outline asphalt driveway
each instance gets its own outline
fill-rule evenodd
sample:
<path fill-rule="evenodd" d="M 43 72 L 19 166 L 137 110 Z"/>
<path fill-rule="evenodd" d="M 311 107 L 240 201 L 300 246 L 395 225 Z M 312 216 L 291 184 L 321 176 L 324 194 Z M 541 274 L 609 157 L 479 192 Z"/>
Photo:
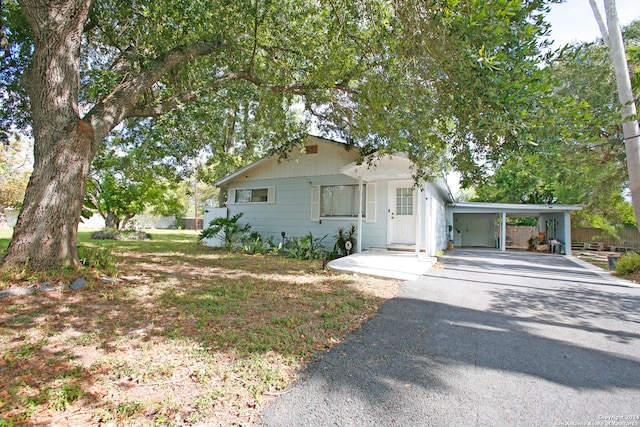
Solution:
<path fill-rule="evenodd" d="M 443 264 L 417 280 L 404 283 L 401 296 L 384 305 L 380 314 L 343 343 L 313 362 L 296 383 L 280 397 L 267 403 L 255 425 L 268 426 L 476 426 L 613 425 L 640 426 L 640 288 L 584 268 L 563 257 L 530 253 L 454 250 L 441 260 Z"/>

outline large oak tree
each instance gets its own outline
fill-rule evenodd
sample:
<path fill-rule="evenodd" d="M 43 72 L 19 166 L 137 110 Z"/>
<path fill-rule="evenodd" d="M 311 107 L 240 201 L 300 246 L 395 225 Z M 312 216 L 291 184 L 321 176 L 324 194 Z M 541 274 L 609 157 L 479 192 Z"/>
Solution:
<path fill-rule="evenodd" d="M 4 52 L 2 78 L 10 121 L 29 124 L 34 138 L 34 169 L 4 265 L 28 264 L 33 268 L 47 268 L 75 262 L 77 230 L 89 167 L 106 136 L 123 121 L 162 115 L 197 99 L 222 104 L 239 91 L 255 91 L 259 99 L 285 114 L 295 102 L 303 102 L 307 110 L 318 117 L 318 126 L 337 132 L 348 141 L 364 145 L 367 153 L 403 150 L 417 162 L 416 177 L 437 173 L 448 160 L 471 172 L 478 157 L 489 156 L 506 144 L 516 145 L 527 138 L 528 120 L 540 106 L 543 69 L 538 68 L 538 36 L 548 31 L 543 19 L 545 4 L 552 0 L 462 0 L 450 3 L 437 0 L 358 1 L 346 0 L 226 0 L 220 1 L 120 0 L 5 0 L 1 18 L 11 47 Z M 301 135 L 288 135 L 285 141 L 297 141 Z M 275 146 L 286 153 L 287 143 Z M 282 127 L 282 121 L 274 120 L 273 127 Z"/>

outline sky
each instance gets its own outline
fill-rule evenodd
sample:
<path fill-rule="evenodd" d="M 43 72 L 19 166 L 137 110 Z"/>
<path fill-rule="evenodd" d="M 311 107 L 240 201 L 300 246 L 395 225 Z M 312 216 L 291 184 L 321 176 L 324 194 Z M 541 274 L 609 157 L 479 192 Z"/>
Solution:
<path fill-rule="evenodd" d="M 551 39 L 555 40 L 554 48 L 558 48 L 566 44 L 573 42 L 590 42 L 601 36 L 588 0 L 567 0 L 563 3 L 551 5 L 551 11 L 546 20 L 551 24 Z M 618 16 L 622 26 L 626 25 L 636 19 L 640 19 L 640 0 L 616 0 Z M 603 0 L 597 0 L 597 2 L 604 18 L 604 7 Z"/>

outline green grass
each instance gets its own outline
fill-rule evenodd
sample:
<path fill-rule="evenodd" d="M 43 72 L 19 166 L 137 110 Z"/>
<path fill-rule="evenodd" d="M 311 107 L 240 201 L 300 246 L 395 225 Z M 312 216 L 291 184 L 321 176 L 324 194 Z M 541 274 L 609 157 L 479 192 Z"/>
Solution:
<path fill-rule="evenodd" d="M 97 421 L 144 425 L 171 425 L 185 419 L 204 425 L 247 424 L 264 394 L 283 389 L 315 351 L 329 349 L 376 312 L 382 300 L 380 291 L 389 287 L 390 281 L 325 272 L 318 261 L 298 261 L 279 256 L 229 253 L 200 245 L 195 231 L 155 230 L 150 241 L 98 241 L 89 239 L 90 231 L 79 232 L 79 245 L 116 263 L 113 276 L 138 276 L 134 282 L 102 283 L 98 278 L 106 272 L 94 266 L 38 273 L 0 271 L 5 286 L 21 286 L 49 278 L 56 283 L 89 274 L 90 286 L 80 291 L 57 291 L 17 297 L 6 297 L 0 309 L 0 340 L 3 350 L 0 362 L 0 402 L 1 424 L 64 423 L 65 414 L 85 414 L 72 422 L 89 426 Z"/>
<path fill-rule="evenodd" d="M 0 229 L 0 254 L 1 256 L 9 245 L 11 238 L 13 234 L 13 230 L 14 229 L 11 228 L 7 229 Z"/>

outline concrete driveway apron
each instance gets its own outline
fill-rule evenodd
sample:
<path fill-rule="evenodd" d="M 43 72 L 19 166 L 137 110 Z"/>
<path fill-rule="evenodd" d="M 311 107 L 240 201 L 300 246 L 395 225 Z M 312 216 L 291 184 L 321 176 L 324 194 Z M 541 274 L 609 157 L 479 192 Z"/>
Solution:
<path fill-rule="evenodd" d="M 343 343 L 313 362 L 291 389 L 265 407 L 255 424 L 267 426 L 510 426 L 611 425 L 640 426 L 640 289 L 630 283 L 588 270 L 563 257 L 530 253 L 453 250 L 441 259 L 442 264 L 416 281 L 403 283 L 401 295 L 383 306 L 381 313 Z"/>

